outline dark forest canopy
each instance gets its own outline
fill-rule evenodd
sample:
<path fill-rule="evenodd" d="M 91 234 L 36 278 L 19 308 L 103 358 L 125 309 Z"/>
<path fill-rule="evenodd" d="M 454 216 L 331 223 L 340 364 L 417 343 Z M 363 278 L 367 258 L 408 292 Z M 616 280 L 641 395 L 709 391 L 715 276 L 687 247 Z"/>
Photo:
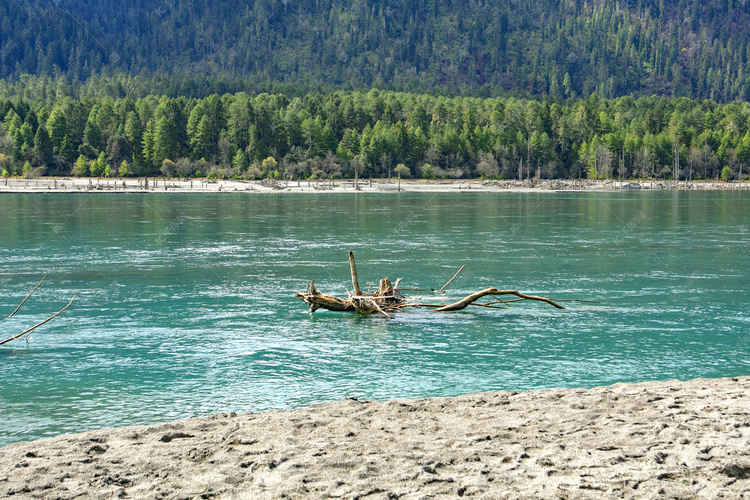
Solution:
<path fill-rule="evenodd" d="M 202 99 L 148 95 L 139 99 L 92 96 L 50 98 L 51 90 L 37 80 L 38 101 L 0 98 L 0 175 L 52 174 L 106 176 L 155 175 L 179 176 L 327 178 L 341 176 L 392 176 L 398 167 L 401 174 L 429 178 L 508 178 L 651 177 L 734 178 L 743 171 L 747 175 L 750 158 L 750 104 L 652 97 L 604 99 L 595 94 L 583 99 L 554 102 L 513 98 L 450 97 L 388 91 L 309 93 L 300 97 L 265 93 L 212 94 Z"/>
<path fill-rule="evenodd" d="M 703 98 L 721 102 L 750 99 L 750 3 L 745 0 L 542 0 L 530 1 L 506 0 L 214 0 L 208 2 L 191 0 L 12 0 L 0 3 L 0 78 L 16 81 L 23 75 L 66 77 L 69 82 L 85 82 L 94 75 L 125 73 L 152 79 L 153 75 L 176 74 L 186 87 L 168 90 L 195 97 L 250 90 L 241 84 L 245 79 L 260 85 L 291 84 L 310 91 L 329 87 L 350 90 L 376 88 L 414 92 L 480 96 L 545 96 L 553 100 L 597 94 L 608 99 L 625 95 Z M 211 76 L 196 83 L 190 75 Z M 167 89 L 153 90 L 148 93 L 163 94 Z"/>

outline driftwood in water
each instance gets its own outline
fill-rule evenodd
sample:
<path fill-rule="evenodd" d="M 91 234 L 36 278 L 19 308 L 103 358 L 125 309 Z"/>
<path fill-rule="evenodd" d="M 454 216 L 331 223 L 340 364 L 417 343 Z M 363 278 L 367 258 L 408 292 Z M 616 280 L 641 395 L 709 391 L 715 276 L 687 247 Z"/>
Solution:
<path fill-rule="evenodd" d="M 565 308 L 548 298 L 528 295 L 512 290 L 499 290 L 493 287 L 472 294 L 457 302 L 436 308 L 435 310 L 440 312 L 461 310 L 472 304 L 481 298 L 488 295 L 496 296 L 499 295 L 514 295 L 525 300 L 533 300 L 545 302 L 559 309 L 563 309 Z"/>
<path fill-rule="evenodd" d="M 316 290 L 313 279 L 309 285 L 309 293 L 298 293 L 294 295 L 299 297 L 310 305 L 309 312 L 313 312 L 320 308 L 333 311 L 355 311 L 354 304 L 334 296 L 323 294 Z"/>
<path fill-rule="evenodd" d="M 566 309 L 551 299 L 544 297 L 529 295 L 513 290 L 501 290 L 494 287 L 488 288 L 469 295 L 461 300 L 448 304 L 429 304 L 412 301 L 403 295 L 399 287 L 401 278 L 393 285 L 388 277 L 380 280 L 377 291 L 371 294 L 364 293 L 360 290 L 353 252 L 349 251 L 349 258 L 350 270 L 354 293 L 350 293 L 346 299 L 341 298 L 319 292 L 315 287 L 314 281 L 310 281 L 308 293 L 295 293 L 295 297 L 299 298 L 309 305 L 309 311 L 313 312 L 319 309 L 342 312 L 355 311 L 361 314 L 381 314 L 391 319 L 391 313 L 402 311 L 406 308 L 425 307 L 437 312 L 445 312 L 462 310 L 470 306 L 494 308 L 505 308 L 496 305 L 525 300 L 541 301 L 560 309 Z M 512 295 L 519 298 L 508 300 L 499 300 L 487 303 L 477 303 L 478 300 L 486 296 L 500 296 L 502 295 Z M 438 292 L 442 292 L 456 277 L 464 267 L 463 265 L 459 270 Z"/>
<path fill-rule="evenodd" d="M 70 307 L 76 297 L 73 297 L 66 306 L 56 313 L 46 319 L 23 331 L 10 337 L 0 341 L 0 345 L 1 345 L 28 335 L 41 326 L 52 320 Z M 46 273 L 42 279 L 21 302 L 18 306 L 8 317 L 11 318 L 17 313 L 27 300 L 46 279 Z"/>

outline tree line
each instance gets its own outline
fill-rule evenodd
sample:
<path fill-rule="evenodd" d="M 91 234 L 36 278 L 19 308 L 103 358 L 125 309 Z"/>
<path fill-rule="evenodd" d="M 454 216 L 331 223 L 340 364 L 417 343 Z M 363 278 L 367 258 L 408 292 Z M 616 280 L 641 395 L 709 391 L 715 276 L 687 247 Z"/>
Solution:
<path fill-rule="evenodd" d="M 139 99 L 100 97 L 78 99 L 68 96 L 55 101 L 31 103 L 21 99 L 0 99 L 0 175 L 140 176 L 151 175 L 258 179 L 267 177 L 304 178 L 416 176 L 426 178 L 663 178 L 736 178 L 747 173 L 750 160 L 750 104 L 652 97 L 605 99 L 593 94 L 585 99 L 571 99 L 559 103 L 512 98 L 447 97 L 372 89 L 367 92 L 310 93 L 299 97 L 265 93 L 212 94 L 202 99 L 148 95 Z"/>
<path fill-rule="evenodd" d="M 208 3 L 182 0 L 131 0 L 125 4 L 115 0 L 36 0 L 32 2 L 9 1 L 0 5 L 0 78 L 18 81 L 25 74 L 66 78 L 71 82 L 84 82 L 96 75 L 122 72 L 147 78 L 161 74 L 176 74 L 190 85 L 190 74 L 212 75 L 214 88 L 206 94 L 240 91 L 236 82 L 247 79 L 263 84 L 275 83 L 366 90 L 373 87 L 417 93 L 434 92 L 492 97 L 507 95 L 545 96 L 553 100 L 587 96 L 594 92 L 607 99 L 625 95 L 705 98 L 720 102 L 750 99 L 750 3 L 745 0 L 549 0 L 534 2 L 511 0 L 295 0 L 214 0 Z"/>

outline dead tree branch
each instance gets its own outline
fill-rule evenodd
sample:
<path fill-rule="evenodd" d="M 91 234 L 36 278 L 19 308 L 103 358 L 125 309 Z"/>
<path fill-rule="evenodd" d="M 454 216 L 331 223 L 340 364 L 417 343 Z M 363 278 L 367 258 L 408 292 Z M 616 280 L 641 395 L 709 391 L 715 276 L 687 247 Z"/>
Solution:
<path fill-rule="evenodd" d="M 349 254 L 350 271 L 355 296 L 356 295 L 362 295 L 362 293 L 359 285 L 354 255 L 352 251 L 350 251 Z"/>
<path fill-rule="evenodd" d="M 0 341 L 0 345 L 4 344 L 22 337 L 25 335 L 29 334 L 37 328 L 52 320 L 63 312 L 70 307 L 73 302 L 75 298 L 74 296 L 67 305 L 62 309 L 56 313 L 45 320 L 18 334 L 2 341 Z"/>
<path fill-rule="evenodd" d="M 559 309 L 566 309 L 549 298 L 527 295 L 517 291 L 511 290 L 498 290 L 497 288 L 491 287 L 470 295 L 459 301 L 435 309 L 435 311 L 440 312 L 454 311 L 461 310 L 481 298 L 488 295 L 496 296 L 497 295 L 507 295 L 511 294 L 525 300 L 533 300 L 545 302 Z"/>
<path fill-rule="evenodd" d="M 465 267 L 465 265 L 462 265 L 459 269 L 448 282 L 443 285 L 438 291 L 439 292 L 443 292 L 448 285 L 452 282 Z"/>
<path fill-rule="evenodd" d="M 42 279 L 32 290 L 21 302 L 18 306 L 8 317 L 8 318 L 12 318 L 21 307 L 26 301 L 36 290 L 45 280 L 47 276 L 47 274 L 45 274 Z"/>
<path fill-rule="evenodd" d="M 0 345 L 2 345 L 9 342 L 23 337 L 29 334 L 39 327 L 45 324 L 55 318 L 71 306 L 75 298 L 74 296 L 65 307 L 53 315 L 22 332 L 0 341 Z M 47 276 L 46 273 L 42 279 L 21 302 L 16 309 L 12 312 L 8 318 L 12 318 L 17 313 L 27 300 L 45 280 Z"/>

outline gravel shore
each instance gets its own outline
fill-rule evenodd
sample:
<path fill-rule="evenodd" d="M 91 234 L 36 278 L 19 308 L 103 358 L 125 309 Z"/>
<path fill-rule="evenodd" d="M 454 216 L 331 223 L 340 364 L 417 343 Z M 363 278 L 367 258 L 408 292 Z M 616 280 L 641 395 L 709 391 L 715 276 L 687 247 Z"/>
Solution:
<path fill-rule="evenodd" d="M 0 179 L 0 193 L 142 193 L 234 193 L 238 192 L 257 193 L 303 193 L 322 192 L 345 193 L 429 192 L 442 193 L 473 192 L 503 192 L 608 191 L 631 190 L 690 190 L 694 191 L 750 189 L 747 181 L 742 184 L 707 181 L 680 182 L 644 180 L 640 181 L 546 180 L 427 180 L 367 179 L 356 182 L 352 180 L 290 181 L 259 181 L 219 180 L 209 181 L 202 179 L 187 180 L 152 178 L 103 179 L 99 178 L 59 178 L 46 177 L 35 179 Z"/>
<path fill-rule="evenodd" d="M 494 498 L 749 498 L 750 490 L 750 376 L 736 378 L 618 384 L 590 389 L 550 389 L 518 393 L 498 392 L 405 401 L 371 402 L 352 399 L 295 410 L 242 415 L 224 414 L 157 425 L 102 430 L 0 447 L 0 498 L 160 498 L 329 498 L 408 499 L 465 497 Z"/>

